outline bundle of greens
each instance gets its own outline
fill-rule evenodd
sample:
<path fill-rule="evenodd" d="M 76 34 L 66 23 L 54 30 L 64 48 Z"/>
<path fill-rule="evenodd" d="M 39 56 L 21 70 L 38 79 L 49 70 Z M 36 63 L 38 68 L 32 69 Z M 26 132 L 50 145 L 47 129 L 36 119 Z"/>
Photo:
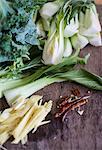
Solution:
<path fill-rule="evenodd" d="M 25 89 L 26 85 L 32 87 L 33 82 L 36 86 L 35 90 L 27 91 L 25 98 L 33 94 L 32 91 L 34 92 L 56 81 L 56 77 L 58 76 L 57 81 L 70 80 L 75 81 L 89 87 L 94 89 L 101 90 L 101 82 L 97 82 L 97 77 L 95 76 L 97 83 L 95 87 L 87 82 L 87 74 L 85 74 L 86 82 L 81 82 L 76 79 L 77 74 L 71 78 L 64 76 L 67 73 L 74 70 L 76 73 L 76 71 L 73 67 L 77 64 L 86 64 L 90 54 L 81 59 L 79 56 L 80 49 L 87 45 L 89 42 L 94 45 L 97 46 L 101 45 L 101 39 L 100 35 L 101 27 L 98 18 L 98 16 L 94 2 L 90 0 L 55 0 L 51 1 L 45 0 L 21 0 L 23 1 L 17 0 L 11 1 L 1 0 L 0 3 L 0 57 L 1 70 L 0 73 L 0 98 L 4 94 L 8 101 L 13 98 L 8 98 L 8 89 L 14 96 L 12 97 L 17 97 L 22 90 L 17 90 L 20 92 L 15 92 L 10 89 L 22 87 L 23 91 Z M 94 83 L 94 78 L 90 78 L 90 82 Z M 87 21 L 87 16 L 89 17 L 89 21 Z M 75 52 L 71 49 L 75 48 Z M 42 81 L 42 85 L 38 83 Z M 5 61 L 7 63 L 1 63 Z M 49 10 L 50 6 L 52 9 Z M 63 79 L 62 74 L 65 78 Z M 79 78 L 81 76 L 79 73 Z M 100 76 L 100 80 L 102 80 Z"/>
<path fill-rule="evenodd" d="M 51 13 L 48 13 L 50 5 L 50 3 L 45 4 L 41 10 L 41 12 L 40 10 L 41 16 L 44 20 L 46 22 L 50 22 L 50 27 L 48 30 L 48 38 L 45 42 L 45 44 L 43 54 L 43 59 L 45 64 L 57 64 L 62 61 L 63 57 L 68 57 L 72 54 L 73 50 L 71 49 L 82 49 L 89 43 L 94 46 L 102 46 L 101 36 L 100 33 L 101 29 L 101 25 L 100 25 L 96 8 L 95 3 L 90 0 L 70 0 L 66 2 L 65 2 L 59 11 L 57 7 L 55 2 L 52 2 L 53 6 L 55 9 L 54 10 L 52 9 Z M 62 3 L 63 2 L 59 1 L 59 4 L 62 5 Z M 55 14 L 56 10 L 58 12 Z M 46 27 L 49 24 L 47 23 Z M 57 6 L 59 6 L 58 3 Z"/>
<path fill-rule="evenodd" d="M 31 0 L 30 2 L 27 0 L 21 0 L 23 1 L 17 0 L 11 1 L 1 0 L 0 3 L 0 57 L 0 61 L 1 69 L 6 68 L 7 72 L 13 72 L 13 75 L 21 72 L 21 68 L 26 68 L 25 66 L 29 65 L 29 62 L 36 58 L 38 56 L 42 57 L 42 62 L 46 65 L 51 64 L 55 65 L 62 62 L 64 57 L 69 57 L 73 52 L 73 48 L 77 50 L 77 49 L 81 49 L 85 47 L 89 43 L 95 46 L 101 46 L 102 44 L 100 33 L 101 29 L 95 4 L 92 0 L 52 0 L 54 1 L 46 0 Z M 90 18 L 87 22 L 87 15 Z M 35 63 L 39 65 L 39 60 Z M 40 65 L 44 65 L 41 62 L 40 60 Z M 49 12 L 49 8 L 51 8 L 50 10 Z M 6 66 L 5 63 L 2 62 L 6 62 Z M 94 22 L 95 19 L 95 24 Z M 34 65 L 35 66 L 34 60 Z M 32 69 L 32 64 L 31 67 Z"/>

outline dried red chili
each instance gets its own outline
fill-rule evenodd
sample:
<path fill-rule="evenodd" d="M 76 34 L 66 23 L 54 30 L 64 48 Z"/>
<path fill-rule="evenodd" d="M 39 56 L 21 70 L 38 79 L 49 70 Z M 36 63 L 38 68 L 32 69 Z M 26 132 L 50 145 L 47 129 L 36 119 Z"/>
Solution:
<path fill-rule="evenodd" d="M 75 96 L 80 96 L 80 92 L 79 89 L 74 89 L 70 91 L 72 92 L 71 93 Z"/>
<path fill-rule="evenodd" d="M 77 89 L 75 89 L 70 92 L 74 91 L 73 92 L 72 94 L 74 95 L 66 96 L 65 96 L 61 98 L 62 102 L 59 104 L 58 109 L 59 107 L 59 112 L 55 114 L 55 117 L 58 117 L 63 116 L 64 119 L 66 115 L 70 110 L 75 110 L 73 109 L 78 108 L 83 105 L 84 105 L 88 102 L 88 98 L 91 96 L 80 96 L 80 91 Z"/>

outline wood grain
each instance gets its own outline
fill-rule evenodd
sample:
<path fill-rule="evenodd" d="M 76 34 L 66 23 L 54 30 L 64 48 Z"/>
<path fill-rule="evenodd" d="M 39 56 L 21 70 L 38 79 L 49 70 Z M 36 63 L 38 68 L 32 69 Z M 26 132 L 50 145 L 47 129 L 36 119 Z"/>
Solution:
<path fill-rule="evenodd" d="M 9 150 L 102 150 L 102 92 L 91 91 L 91 97 L 89 103 L 85 106 L 84 107 L 85 112 L 84 112 L 83 116 L 79 116 L 75 111 L 69 113 L 65 122 L 63 123 L 59 120 L 54 119 L 54 114 L 56 110 L 56 104 L 58 101 L 60 95 L 64 96 L 70 94 L 70 89 L 71 91 L 72 87 L 80 89 L 82 94 L 86 94 L 89 89 L 74 83 L 65 82 L 63 83 L 53 84 L 49 86 L 38 92 L 37 93 L 37 94 L 44 95 L 44 101 L 51 99 L 53 100 L 53 108 L 51 113 L 52 114 L 47 117 L 47 119 L 51 119 L 51 123 L 46 125 L 39 128 L 36 133 L 32 135 L 31 133 L 29 136 L 29 141 L 26 145 L 22 146 L 21 144 L 15 145 L 11 145 L 9 140 L 5 145 L 5 147 Z M 91 55 L 90 59 L 88 63 L 85 67 L 86 68 L 90 71 L 102 76 L 102 47 L 94 48 L 96 47 L 89 46 L 82 50 L 81 55 L 85 55 L 89 52 Z M 102 23 L 102 6 L 98 6 L 98 11 L 100 15 L 100 19 Z M 8 106 L 2 103 L 1 107 L 2 106 Z"/>
<path fill-rule="evenodd" d="M 102 4 L 102 0 L 96 0 L 96 2 L 95 0 L 96 4 Z"/>

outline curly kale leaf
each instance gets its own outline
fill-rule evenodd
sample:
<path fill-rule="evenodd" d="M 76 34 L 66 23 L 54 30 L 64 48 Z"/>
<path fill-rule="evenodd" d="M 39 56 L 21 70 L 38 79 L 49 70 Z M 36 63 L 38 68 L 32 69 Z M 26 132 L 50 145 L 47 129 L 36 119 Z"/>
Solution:
<path fill-rule="evenodd" d="M 4 0 L 0 0 L 0 21 L 6 17 L 8 13 L 13 13 L 13 10 L 10 6 L 8 2 L 9 1 Z"/>
<path fill-rule="evenodd" d="M 30 49 L 30 45 L 20 45 L 15 43 L 12 39 L 12 34 L 8 33 L 10 34 L 5 34 L 3 35 L 0 47 L 0 62 L 9 61 L 16 61 L 17 59 L 18 58 L 23 58 L 21 59 L 25 58 L 23 57 L 28 58 L 29 52 L 28 54 L 28 49 Z"/>
<path fill-rule="evenodd" d="M 20 29 L 13 30 L 13 33 L 17 34 L 16 35 L 15 39 L 16 37 L 16 41 L 17 41 L 23 44 L 38 45 L 39 45 L 39 42 L 37 38 L 38 37 L 36 31 L 36 26 L 33 22 L 32 17 L 28 22 L 26 26 L 23 28 L 18 28 Z"/>
<path fill-rule="evenodd" d="M 39 41 L 37 33 L 36 24 L 36 18 L 38 11 L 40 8 L 47 0 L 21 0 L 15 0 L 10 2 L 11 5 L 12 3 L 13 14 L 8 13 L 5 20 L 1 23 L 0 24 L 0 62 L 7 61 L 15 61 L 19 58 L 23 59 L 28 58 L 29 58 L 29 50 L 32 46 L 41 44 L 39 42 Z M 9 5 L 9 2 L 8 3 Z"/>

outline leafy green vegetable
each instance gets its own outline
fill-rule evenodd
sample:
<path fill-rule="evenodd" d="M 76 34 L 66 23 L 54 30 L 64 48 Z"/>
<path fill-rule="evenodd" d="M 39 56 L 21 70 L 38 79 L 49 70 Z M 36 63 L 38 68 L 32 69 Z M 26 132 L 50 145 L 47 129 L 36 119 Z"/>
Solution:
<path fill-rule="evenodd" d="M 82 12 L 83 10 L 84 14 L 86 9 L 91 7 L 93 5 L 94 1 L 95 0 L 71 0 L 67 1 L 67 0 L 66 1 L 64 8 L 64 12 L 66 12 L 67 11 L 69 15 L 70 13 L 70 16 L 69 16 L 67 21 L 71 20 L 76 14 L 76 13 L 80 13 L 81 10 Z"/>
<path fill-rule="evenodd" d="M 55 65 L 61 62 L 63 57 L 64 49 L 64 34 L 63 36 L 64 32 L 64 18 L 62 18 L 59 23 L 58 28 L 56 27 L 56 23 L 54 20 L 52 23 L 51 28 L 49 32 L 49 36 L 48 39 L 45 44 L 43 54 L 43 60 L 44 64 L 53 64 Z M 58 20 L 57 21 L 58 23 Z"/>
<path fill-rule="evenodd" d="M 17 61 L 12 64 L 14 65 L 9 65 L 5 68 L 1 67 L 0 70 L 0 78 L 5 79 L 5 78 L 8 79 L 6 78 L 11 79 L 9 78 L 14 79 L 19 79 L 21 77 L 25 76 L 25 74 L 31 74 L 31 73 L 36 71 L 36 67 L 38 71 L 39 66 L 40 67 L 44 65 L 41 63 L 41 56 L 39 56 L 35 58 L 28 62 L 24 64 L 22 62 L 18 62 L 22 60 L 17 59 Z"/>
<path fill-rule="evenodd" d="M 69 71 L 63 74 L 62 72 L 62 74 L 58 74 L 57 76 L 62 78 L 68 80 L 74 81 L 83 85 L 89 88 L 97 90 L 102 90 L 102 77 L 100 77 L 87 71 L 83 69 L 79 69 L 81 70 L 75 70 Z"/>
<path fill-rule="evenodd" d="M 45 3 L 41 9 L 40 8 L 40 13 L 41 17 L 45 19 L 45 20 L 50 19 L 51 19 L 51 17 L 55 15 L 58 10 L 63 6 L 64 2 L 64 0 L 56 0 L 52 2 Z M 50 7 L 50 12 L 49 10 Z"/>
<path fill-rule="evenodd" d="M 37 13 L 40 8 L 47 0 L 29 0 L 31 1 L 25 0 L 13 0 L 11 7 L 12 5 L 13 14 L 8 13 L 5 17 L 7 17 L 0 24 L 0 62 L 11 61 L 16 61 L 19 57 L 21 60 L 27 60 L 29 57 L 29 52 L 30 48 L 34 45 L 39 45 L 38 35 L 37 34 L 37 30 L 35 22 L 36 21 Z M 1 2 L 9 4 L 9 2 L 7 2 L 4 0 L 2 0 Z M 7 11 L 6 8 L 6 4 L 5 7 L 0 6 L 5 9 L 5 13 Z"/>
<path fill-rule="evenodd" d="M 24 98 L 28 97 L 34 93 L 48 85 L 49 85 L 55 82 L 59 82 L 63 81 L 63 80 L 59 78 L 55 78 L 47 77 L 48 76 L 41 78 L 37 80 L 25 85 L 26 86 L 23 86 L 16 88 L 5 91 L 4 92 L 5 97 L 8 102 L 11 103 L 13 103 L 11 102 L 20 96 L 23 96 Z"/>
<path fill-rule="evenodd" d="M 71 41 L 73 48 L 77 50 L 78 49 L 82 49 L 89 43 L 87 38 L 86 37 L 81 35 L 78 33 L 79 34 L 75 34 L 72 38 L 71 36 Z"/>
<path fill-rule="evenodd" d="M 64 36 L 67 37 L 71 37 L 75 34 L 78 33 L 79 24 L 78 17 L 78 13 L 76 13 L 75 17 L 74 17 L 69 21 L 71 22 L 68 22 L 65 28 L 64 32 Z"/>
<path fill-rule="evenodd" d="M 64 38 L 64 52 L 63 57 L 69 57 L 72 53 L 73 52 L 71 43 L 69 38 Z"/>
<path fill-rule="evenodd" d="M 0 21 L 1 21 L 6 17 L 8 13 L 13 13 L 13 9 L 10 7 L 10 3 L 8 1 L 4 0 L 0 0 Z"/>
<path fill-rule="evenodd" d="M 62 62 L 56 65 L 54 65 L 48 68 L 45 72 L 53 72 L 54 70 L 54 74 L 56 72 L 57 74 L 58 71 L 63 72 L 67 71 L 71 65 L 71 69 L 72 67 L 73 66 L 77 64 L 86 64 L 88 60 L 88 59 L 90 56 L 90 54 L 86 55 L 85 58 L 81 58 L 78 56 L 79 52 L 80 51 L 76 51 L 75 54 L 74 54 L 71 56 L 67 58 L 64 58 Z"/>
<path fill-rule="evenodd" d="M 34 81 L 40 77 L 41 77 L 42 73 L 43 75 L 46 68 L 45 67 L 43 68 L 42 66 L 42 68 L 38 70 L 34 73 L 30 75 L 26 76 L 22 77 L 24 78 L 19 78 L 15 79 L 14 77 L 14 79 L 10 78 L 11 79 L 6 78 L 0 79 L 0 98 L 4 97 L 3 96 L 3 91 L 15 88 L 22 86 L 23 86 Z"/>
<path fill-rule="evenodd" d="M 83 25 L 80 29 L 80 33 L 85 36 L 87 37 L 88 35 L 89 37 L 101 31 L 101 26 L 99 21 L 98 14 L 96 8 L 97 7 L 93 4 L 91 4 L 91 7 L 86 9 L 85 13 L 83 17 L 84 17 L 83 24 Z"/>
<path fill-rule="evenodd" d="M 29 97 L 31 95 L 41 89 L 48 85 L 49 85 L 55 82 L 71 81 L 74 81 L 88 87 L 92 89 L 98 90 L 102 90 L 102 78 L 94 74 L 92 74 L 87 71 L 83 69 L 79 69 L 81 70 L 74 70 L 63 73 L 55 74 L 55 77 L 47 76 L 42 77 L 44 78 L 39 78 L 39 79 L 30 83 L 20 87 L 8 90 L 7 90 L 3 92 L 8 102 L 9 103 L 10 103 L 17 98 L 17 97 L 22 96 L 25 98 Z"/>
<path fill-rule="evenodd" d="M 26 75 L 22 77 L 23 76 L 18 76 L 18 73 L 16 78 L 13 74 L 12 74 L 14 70 L 10 72 L 10 70 L 2 70 L 0 75 L 4 77 L 0 80 L 0 97 L 4 96 L 3 95 L 3 91 L 14 88 L 25 85 L 29 83 L 29 84 L 42 77 L 45 77 L 50 75 L 51 76 L 55 76 L 55 74 L 64 72 L 68 71 L 73 68 L 74 65 L 78 63 L 83 64 L 87 63 L 88 57 L 89 59 L 89 54 L 84 57 L 86 58 L 82 58 L 78 57 L 78 53 L 80 52 L 77 52 L 68 58 L 63 59 L 63 62 L 57 65 L 51 66 L 42 66 L 42 68 L 40 64 L 39 64 L 40 66 L 37 66 L 37 71 L 35 68 L 34 74 L 33 72 L 30 76 L 29 73 L 26 77 Z M 29 67 L 31 68 L 32 63 L 31 63 L 27 65 L 22 67 L 18 69 L 22 71 L 24 68 L 24 70 L 29 68 Z M 36 61 L 38 65 L 38 62 L 40 58 L 33 60 L 33 66 L 35 62 L 35 67 L 36 65 Z M 15 78 L 11 78 L 11 77 L 15 77 Z M 10 68 L 8 69 L 13 69 L 11 68 Z M 8 78 L 9 75 L 9 80 Z M 17 73 L 17 70 L 16 71 Z"/>

